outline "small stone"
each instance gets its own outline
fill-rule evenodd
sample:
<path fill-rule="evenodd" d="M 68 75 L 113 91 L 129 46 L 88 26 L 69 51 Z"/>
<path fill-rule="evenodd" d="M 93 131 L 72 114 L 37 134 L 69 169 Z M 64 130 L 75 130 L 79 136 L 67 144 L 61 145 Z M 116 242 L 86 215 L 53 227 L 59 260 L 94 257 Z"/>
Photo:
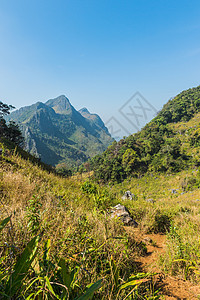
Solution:
<path fill-rule="evenodd" d="M 152 239 L 148 237 L 145 237 L 143 240 L 143 242 L 148 243 L 152 243 Z"/>
<path fill-rule="evenodd" d="M 130 213 L 126 207 L 120 204 L 117 204 L 116 206 L 111 209 L 111 218 L 117 217 L 121 219 L 124 224 L 124 225 L 129 226 L 131 226 L 138 227 L 138 223 L 134 220 L 133 219 L 130 214 Z"/>
<path fill-rule="evenodd" d="M 152 199 L 146 199 L 146 202 L 153 203 L 155 203 L 155 200 L 151 198 Z"/>
<path fill-rule="evenodd" d="M 122 196 L 122 200 L 128 200 L 126 199 L 132 200 L 134 200 L 132 199 L 136 196 L 129 191 L 126 191 L 124 195 Z"/>

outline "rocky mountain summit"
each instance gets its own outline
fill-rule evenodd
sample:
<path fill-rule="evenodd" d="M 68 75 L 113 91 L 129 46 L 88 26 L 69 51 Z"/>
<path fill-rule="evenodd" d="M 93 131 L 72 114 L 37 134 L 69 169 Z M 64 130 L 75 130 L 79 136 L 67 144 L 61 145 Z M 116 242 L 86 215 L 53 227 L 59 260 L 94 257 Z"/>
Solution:
<path fill-rule="evenodd" d="M 62 95 L 54 99 L 51 99 L 44 103 L 42 102 L 38 102 L 30 106 L 20 108 L 20 109 L 13 112 L 7 117 L 7 121 L 13 120 L 19 124 L 25 138 L 26 150 L 35 156 L 40 157 L 42 161 L 48 164 L 55 165 L 62 163 L 66 163 L 69 167 L 76 166 L 84 162 L 89 158 L 95 155 L 102 153 L 113 141 L 111 136 L 100 117 L 96 114 L 92 114 L 85 108 L 78 111 L 74 108 L 67 97 Z"/>

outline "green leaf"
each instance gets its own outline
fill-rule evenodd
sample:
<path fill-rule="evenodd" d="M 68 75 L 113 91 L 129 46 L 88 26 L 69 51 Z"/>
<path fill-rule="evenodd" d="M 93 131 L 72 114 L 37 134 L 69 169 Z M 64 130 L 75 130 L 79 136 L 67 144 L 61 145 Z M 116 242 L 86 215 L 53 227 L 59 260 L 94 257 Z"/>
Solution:
<path fill-rule="evenodd" d="M 134 281 L 130 281 L 126 283 L 121 286 L 120 286 L 119 290 L 125 289 L 125 288 L 133 286 L 136 286 L 144 282 L 144 280 L 132 280 Z"/>
<path fill-rule="evenodd" d="M 35 258 L 37 251 L 37 246 L 39 238 L 40 237 L 36 236 L 28 243 L 25 249 L 21 255 L 18 259 L 14 267 L 14 270 L 9 279 L 7 283 L 5 291 L 8 296 L 13 297 L 16 293 L 20 291 L 23 284 L 23 281 L 26 276 L 29 269 L 32 263 Z"/>
<path fill-rule="evenodd" d="M 43 261 L 49 261 L 49 257 L 51 244 L 51 240 L 49 239 L 45 242 L 44 249 Z"/>
<path fill-rule="evenodd" d="M 25 295 L 26 293 L 37 280 L 38 282 L 41 278 L 42 277 L 38 277 L 33 280 L 31 282 L 28 286 L 25 291 Z"/>
<path fill-rule="evenodd" d="M 177 259 L 172 262 L 187 262 L 187 260 L 183 259 Z"/>
<path fill-rule="evenodd" d="M 64 259 L 62 257 L 59 262 L 59 266 L 61 267 L 61 275 L 63 282 L 63 283 L 69 290 L 71 282 L 71 278 L 70 274 L 67 270 L 66 263 Z"/>
<path fill-rule="evenodd" d="M 61 267 L 61 275 L 63 282 L 63 283 L 68 289 L 69 291 L 72 286 L 72 285 L 75 280 L 79 270 L 79 269 L 77 266 L 74 270 L 73 269 L 70 273 L 67 269 L 65 260 L 62 257 L 59 262 L 59 266 Z M 66 293 L 66 290 L 65 291 Z"/>
<path fill-rule="evenodd" d="M 110 263 L 111 271 L 114 281 L 115 286 L 118 287 L 119 281 L 119 271 L 117 266 L 112 256 L 111 255 Z"/>
<path fill-rule="evenodd" d="M 59 266 L 61 267 L 61 277 L 64 285 L 67 287 L 68 291 L 70 290 L 71 283 L 73 279 L 71 279 L 71 273 L 68 272 L 67 269 L 65 260 L 62 257 L 59 262 Z M 64 287 L 63 289 L 63 298 L 65 298 L 67 294 L 67 291 Z"/>
<path fill-rule="evenodd" d="M 123 284 L 119 287 L 119 290 L 125 289 L 125 288 L 133 286 L 137 286 L 144 282 L 149 281 L 150 277 L 155 275 L 158 273 L 138 273 L 138 274 L 130 276 L 128 280 Z"/>
<path fill-rule="evenodd" d="M 102 285 L 102 280 L 103 279 L 99 280 L 95 283 L 90 286 L 83 295 L 75 299 L 76 300 L 91 300 L 93 297 L 95 291 L 99 289 Z"/>
<path fill-rule="evenodd" d="M 51 294 L 59 300 L 60 300 L 62 299 L 58 297 L 55 293 L 49 280 L 47 276 L 44 277 L 44 278 L 46 282 L 46 284 Z"/>
<path fill-rule="evenodd" d="M 1 220 L 0 227 L 0 231 L 4 230 L 3 229 L 10 220 L 11 218 L 12 217 L 9 217 L 5 218 L 2 222 Z"/>
<path fill-rule="evenodd" d="M 31 300 L 31 297 L 35 295 L 35 293 L 31 293 L 27 298 L 24 299 L 29 300 Z M 33 298 L 34 300 L 34 297 Z"/>

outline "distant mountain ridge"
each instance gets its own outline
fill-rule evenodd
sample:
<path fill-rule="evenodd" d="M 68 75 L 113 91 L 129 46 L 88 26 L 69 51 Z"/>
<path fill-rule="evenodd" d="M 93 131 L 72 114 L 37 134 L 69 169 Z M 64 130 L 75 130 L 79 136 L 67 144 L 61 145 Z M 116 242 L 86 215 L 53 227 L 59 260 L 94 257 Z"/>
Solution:
<path fill-rule="evenodd" d="M 28 151 L 36 156 L 40 157 L 42 161 L 48 164 L 55 165 L 62 163 L 66 163 L 69 167 L 76 166 L 84 162 L 89 158 L 95 155 L 102 153 L 113 141 L 113 139 L 99 116 L 95 114 L 91 114 L 85 107 L 78 111 L 74 108 L 67 97 L 62 95 L 54 99 L 51 99 L 44 103 L 42 102 L 38 102 L 30 106 L 23 107 L 11 113 L 6 119 L 6 121 L 13 120 L 19 124 L 25 137 L 26 149 Z"/>

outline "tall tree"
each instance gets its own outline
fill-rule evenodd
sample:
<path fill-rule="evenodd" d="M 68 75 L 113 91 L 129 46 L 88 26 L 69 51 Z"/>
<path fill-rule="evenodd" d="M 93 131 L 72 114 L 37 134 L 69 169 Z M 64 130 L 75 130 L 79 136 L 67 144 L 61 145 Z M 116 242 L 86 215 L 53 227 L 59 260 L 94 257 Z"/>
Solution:
<path fill-rule="evenodd" d="M 24 139 L 22 135 L 21 131 L 18 125 L 14 121 L 10 121 L 8 125 L 7 125 L 5 120 L 4 117 L 5 116 L 9 114 L 10 114 L 10 110 L 15 108 L 14 106 L 5 104 L 4 103 L 0 101 L 0 138 L 4 137 L 5 138 L 11 141 L 17 145 L 22 147 L 24 143 Z"/>
<path fill-rule="evenodd" d="M 0 101 L 0 119 L 4 117 L 6 115 L 10 114 L 10 110 L 15 108 L 14 106 L 5 104 L 4 103 Z"/>

